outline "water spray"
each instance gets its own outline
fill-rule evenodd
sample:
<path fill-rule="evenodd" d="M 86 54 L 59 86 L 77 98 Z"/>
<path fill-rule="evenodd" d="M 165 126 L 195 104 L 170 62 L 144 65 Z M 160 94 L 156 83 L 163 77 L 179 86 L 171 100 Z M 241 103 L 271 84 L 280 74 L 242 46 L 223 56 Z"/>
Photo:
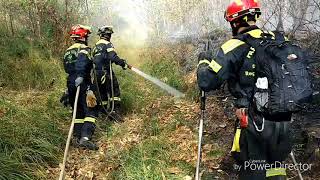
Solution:
<path fill-rule="evenodd" d="M 128 65 L 129 70 L 130 69 L 138 75 L 142 77 L 156 85 L 173 96 L 177 98 L 182 98 L 186 95 L 176 89 L 172 87 L 158 79 L 147 74 L 136 68 L 131 66 L 132 65 Z"/>

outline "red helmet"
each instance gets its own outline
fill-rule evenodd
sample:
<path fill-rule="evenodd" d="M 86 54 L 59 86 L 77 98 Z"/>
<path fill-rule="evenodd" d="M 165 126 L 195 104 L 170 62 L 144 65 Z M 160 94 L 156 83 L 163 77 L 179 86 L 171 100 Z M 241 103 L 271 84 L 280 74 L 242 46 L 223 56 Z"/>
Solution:
<path fill-rule="evenodd" d="M 258 1 L 259 0 L 235 0 L 231 2 L 227 8 L 226 12 L 225 13 L 225 19 L 229 22 L 231 22 L 235 20 L 248 14 L 256 14 L 261 15 L 260 5 Z"/>
<path fill-rule="evenodd" d="M 91 34 L 91 28 L 87 26 L 80 25 L 76 25 L 72 27 L 70 33 L 70 37 L 73 38 L 80 38 L 80 39 L 88 37 L 89 34 Z"/>

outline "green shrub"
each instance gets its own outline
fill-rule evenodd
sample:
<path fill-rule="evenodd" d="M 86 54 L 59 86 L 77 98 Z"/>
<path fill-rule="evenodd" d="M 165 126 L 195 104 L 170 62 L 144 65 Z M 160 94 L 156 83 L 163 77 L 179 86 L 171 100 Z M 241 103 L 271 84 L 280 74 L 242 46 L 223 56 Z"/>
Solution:
<path fill-rule="evenodd" d="M 43 90 L 47 89 L 51 87 L 56 83 L 63 83 L 63 70 L 60 65 L 58 61 L 54 59 L 43 59 L 37 52 L 32 52 L 32 56 L 31 54 L 30 57 L 22 59 L 16 59 L 14 58 L 6 60 L 0 61 L 0 75 L 1 77 L 0 82 L 1 86 L 8 87 L 12 89 L 36 89 Z"/>
<path fill-rule="evenodd" d="M 3 38 L 0 42 L 0 47 L 2 55 L 1 54 L 0 60 L 3 61 L 8 61 L 12 59 L 13 58 L 22 58 L 27 57 L 30 49 L 30 44 L 27 39 L 21 38 L 17 38 L 1 37 Z"/>

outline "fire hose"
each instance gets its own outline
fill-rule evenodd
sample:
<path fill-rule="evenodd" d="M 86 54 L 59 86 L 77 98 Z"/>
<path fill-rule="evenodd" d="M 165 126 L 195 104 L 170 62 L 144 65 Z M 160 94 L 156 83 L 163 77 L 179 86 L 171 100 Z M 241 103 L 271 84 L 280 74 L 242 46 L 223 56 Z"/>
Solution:
<path fill-rule="evenodd" d="M 112 65 L 111 62 L 109 66 L 110 78 L 111 94 L 111 109 L 109 113 L 108 110 L 101 104 L 101 108 L 102 106 L 103 110 L 107 115 L 108 118 L 114 110 L 114 93 L 113 80 Z M 97 78 L 97 73 L 95 68 L 93 68 L 94 74 L 94 82 L 96 86 L 97 93 L 100 103 L 101 103 L 103 102 L 100 91 L 99 84 Z"/>
<path fill-rule="evenodd" d="M 72 136 L 73 131 L 76 117 L 78 101 L 79 97 L 80 90 L 80 86 L 77 87 L 76 95 L 74 103 L 73 112 L 72 122 L 70 127 L 68 136 L 65 148 L 63 163 L 61 168 L 60 177 L 59 175 L 59 180 L 63 180 L 65 176 L 65 168 L 68 155 L 70 144 L 70 143 Z"/>
<path fill-rule="evenodd" d="M 203 131 L 203 127 L 205 116 L 205 106 L 206 96 L 204 91 L 201 91 L 201 117 L 199 123 L 199 131 L 198 148 L 198 155 L 197 160 L 196 171 L 195 180 L 200 180 L 200 174 L 201 158 L 202 152 L 201 154 L 202 148 L 202 141 Z"/>

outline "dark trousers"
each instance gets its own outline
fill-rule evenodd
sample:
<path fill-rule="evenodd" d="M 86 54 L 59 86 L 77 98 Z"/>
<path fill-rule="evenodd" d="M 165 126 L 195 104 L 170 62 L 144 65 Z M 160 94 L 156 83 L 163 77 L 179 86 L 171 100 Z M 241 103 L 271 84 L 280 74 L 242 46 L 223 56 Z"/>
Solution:
<path fill-rule="evenodd" d="M 96 110 L 87 107 L 86 98 L 86 93 L 87 89 L 90 84 L 90 82 L 89 81 L 85 81 L 85 82 L 81 84 L 77 107 L 77 111 L 74 129 L 74 135 L 76 138 L 87 137 L 91 139 L 94 133 L 97 114 Z M 76 77 L 72 76 L 69 76 L 67 82 L 68 91 L 69 95 L 70 103 L 73 108 L 77 89 L 74 82 L 76 78 Z"/>
<path fill-rule="evenodd" d="M 111 105 L 112 101 L 114 101 L 114 110 L 116 111 L 120 111 L 121 107 L 120 89 L 118 81 L 116 76 L 114 72 L 112 70 L 112 74 L 113 94 L 113 100 L 112 98 L 112 92 L 111 81 L 111 77 L 109 72 L 105 72 L 105 73 L 98 72 L 97 79 L 98 86 L 101 98 L 100 103 L 100 105 L 104 106 L 105 109 L 111 110 Z"/>
<path fill-rule="evenodd" d="M 263 120 L 263 117 L 251 112 L 249 115 L 249 124 L 247 128 L 241 130 L 240 139 L 239 137 L 238 141 L 240 148 L 240 152 L 232 152 L 235 158 L 240 166 L 239 173 L 239 180 L 248 180 L 281 179 L 285 179 L 286 175 L 285 173 L 285 169 L 280 168 L 280 164 L 286 159 L 291 151 L 292 147 L 290 136 L 290 125 L 291 113 L 286 116 L 282 116 L 281 119 L 275 118 L 278 121 Z M 256 125 L 253 124 L 255 120 Z"/>

